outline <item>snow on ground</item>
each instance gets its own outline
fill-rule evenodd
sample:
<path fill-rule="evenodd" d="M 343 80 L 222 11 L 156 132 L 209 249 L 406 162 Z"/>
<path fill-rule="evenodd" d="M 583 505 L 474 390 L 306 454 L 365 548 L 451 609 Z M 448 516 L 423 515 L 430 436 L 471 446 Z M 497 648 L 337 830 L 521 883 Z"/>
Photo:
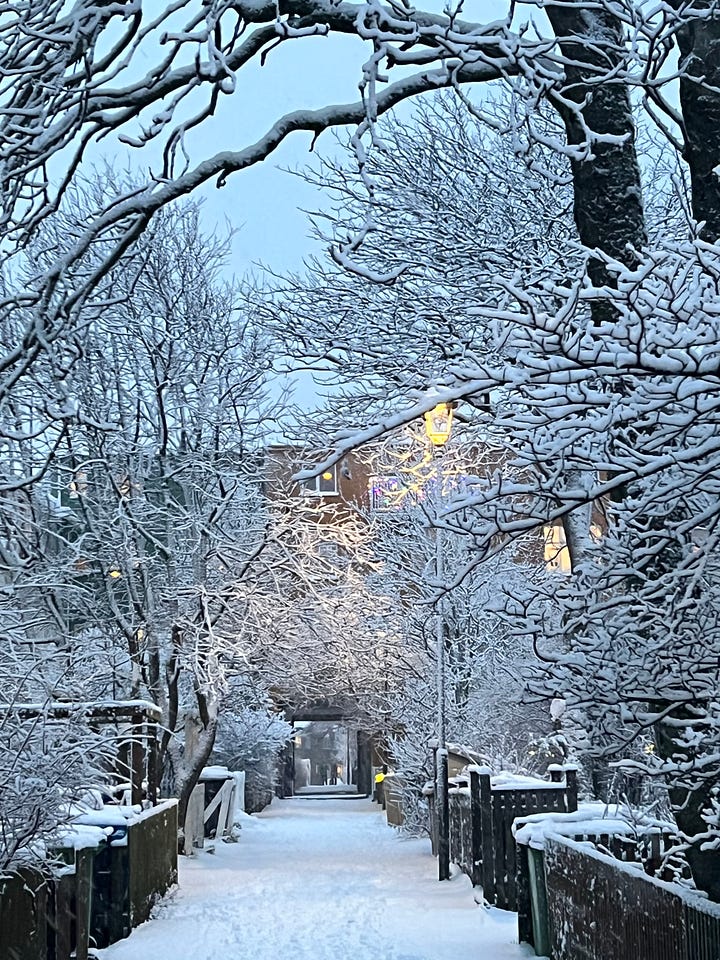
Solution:
<path fill-rule="evenodd" d="M 300 797 L 274 802 L 263 814 L 244 819 L 241 840 L 236 844 L 217 843 L 214 854 L 205 851 L 180 865 L 180 888 L 157 908 L 155 917 L 124 940 L 95 954 L 103 960 L 364 960 L 517 960 L 534 956 L 530 947 L 517 945 L 516 914 L 476 906 L 470 881 L 459 873 L 450 882 L 438 883 L 436 861 L 430 856 L 429 841 L 405 839 L 385 823 L 379 809 L 368 800 L 351 798 Z"/>
<path fill-rule="evenodd" d="M 321 785 L 317 784 L 313 784 L 303 787 L 296 787 L 295 791 L 296 795 L 315 795 L 320 794 L 353 795 L 357 796 L 357 789 L 353 786 L 349 787 L 341 782 L 334 784 L 327 784 Z"/>

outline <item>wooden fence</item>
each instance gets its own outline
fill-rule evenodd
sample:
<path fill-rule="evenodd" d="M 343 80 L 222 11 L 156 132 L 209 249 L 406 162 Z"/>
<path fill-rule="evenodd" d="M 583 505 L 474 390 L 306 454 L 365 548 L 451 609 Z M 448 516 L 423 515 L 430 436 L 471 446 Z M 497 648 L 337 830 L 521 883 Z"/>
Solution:
<path fill-rule="evenodd" d="M 177 807 L 175 801 L 167 801 L 130 820 L 125 832 L 118 830 L 110 842 L 97 847 L 68 851 L 69 863 L 52 874 L 26 870 L 0 880 L 0 960 L 87 960 L 90 946 L 104 947 L 129 934 L 132 928 L 148 919 L 153 905 L 177 879 Z"/>
<path fill-rule="evenodd" d="M 571 819 L 565 823 L 557 822 L 557 832 L 571 840 L 589 845 L 620 863 L 635 864 L 649 875 L 665 881 L 677 880 L 680 875 L 688 876 L 685 863 L 681 869 L 672 854 L 677 845 L 677 834 L 670 829 L 657 825 L 640 828 L 640 832 L 630 835 L 611 832 L 616 821 L 610 820 L 599 829 L 589 830 L 588 822 Z M 523 842 L 517 841 L 516 884 L 519 940 L 537 947 L 542 954 L 548 948 L 545 944 L 547 933 L 541 934 L 543 943 L 536 943 L 536 931 L 533 925 L 531 905 L 531 873 L 535 873 L 536 894 L 544 901 L 545 893 L 543 859 L 541 850 L 530 851 L 530 835 L 526 835 Z M 514 825 L 521 836 L 525 822 L 521 819 Z M 541 855 L 533 857 L 535 862 L 531 865 L 532 853 Z"/>
<path fill-rule="evenodd" d="M 467 776 L 453 778 L 449 785 L 450 858 L 472 879 L 474 884 L 482 886 L 484 897 L 488 902 L 504 909 L 517 910 L 516 849 L 512 828 L 515 818 L 543 812 L 574 812 L 577 808 L 576 772 L 574 767 L 551 769 L 551 781 L 493 784 L 487 768 L 470 767 Z M 433 798 L 430 794 L 431 833 L 436 839 L 437 829 Z"/>
<path fill-rule="evenodd" d="M 129 822 L 125 836 L 113 840 L 97 854 L 94 861 L 91 936 L 96 946 L 103 948 L 129 935 L 133 928 L 148 919 L 152 907 L 177 879 L 177 805 L 174 801 L 165 801 L 141 814 L 135 822 Z"/>
<path fill-rule="evenodd" d="M 404 811 L 404 792 L 407 788 L 401 779 L 393 775 L 387 775 L 381 785 L 382 799 L 381 801 L 386 811 L 387 824 L 399 827 L 403 826 L 405 818 Z"/>
<path fill-rule="evenodd" d="M 183 853 L 190 856 L 195 849 L 203 848 L 206 838 L 226 838 L 231 836 L 234 823 L 237 801 L 236 792 L 241 781 L 244 788 L 244 773 L 240 782 L 238 774 L 229 772 L 224 768 L 212 767 L 203 771 L 197 784 L 191 793 L 183 826 Z"/>
<path fill-rule="evenodd" d="M 48 900 L 51 893 L 45 880 L 40 874 L 33 871 L 24 870 L 20 873 L 0 880 L 0 956 L 5 960 L 45 960 L 48 956 L 48 939 L 49 929 L 47 921 L 49 905 Z"/>
<path fill-rule="evenodd" d="M 711 903 L 647 875 L 638 867 L 620 863 L 610 857 L 567 838 L 551 837 L 545 843 L 545 877 L 551 957 L 555 960 L 720 960 L 720 905 Z"/>
<path fill-rule="evenodd" d="M 35 869 L 24 869 L 0 880 L 0 960 L 87 960 L 90 937 L 90 906 L 91 902 L 93 849 L 72 850 L 72 861 L 52 874 L 47 874 Z"/>

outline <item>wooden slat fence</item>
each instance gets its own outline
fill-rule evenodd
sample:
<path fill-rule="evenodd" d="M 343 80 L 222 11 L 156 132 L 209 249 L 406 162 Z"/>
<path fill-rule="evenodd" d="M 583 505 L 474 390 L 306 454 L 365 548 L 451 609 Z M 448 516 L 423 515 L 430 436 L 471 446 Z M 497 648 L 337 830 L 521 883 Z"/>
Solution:
<path fill-rule="evenodd" d="M 91 938 L 97 947 L 104 948 L 128 935 L 134 927 L 148 919 L 152 907 L 177 880 L 177 801 L 165 801 L 157 806 L 148 809 L 136 820 L 129 823 L 124 835 L 113 839 L 95 858 L 93 865 L 93 891 L 91 925 Z"/>
<path fill-rule="evenodd" d="M 204 810 L 203 817 L 204 830 L 205 834 L 219 839 L 230 836 L 233 826 L 235 802 L 234 794 L 235 788 L 235 780 L 230 775 L 222 784 L 221 788 L 214 795 Z M 205 783 L 205 795 L 208 796 L 208 784 Z"/>
<path fill-rule="evenodd" d="M 450 860 L 461 868 L 463 872 L 472 877 L 473 873 L 472 831 L 471 816 L 471 799 L 469 786 L 460 778 L 451 778 L 448 794 L 449 803 Z"/>
<path fill-rule="evenodd" d="M 566 838 L 551 837 L 545 843 L 545 869 L 551 954 L 553 960 L 720 960 L 720 905 L 710 903 L 646 875 L 640 868 L 620 863 L 606 855 Z"/>
<path fill-rule="evenodd" d="M 0 956 L 5 960 L 46 960 L 48 953 L 48 933 L 49 893 L 47 881 L 41 874 L 30 870 L 24 870 L 20 873 L 0 879 Z"/>
<path fill-rule="evenodd" d="M 493 864 L 490 870 L 483 866 L 481 882 L 486 900 L 504 909 L 517 910 L 518 896 L 516 877 L 516 849 L 512 826 L 515 819 L 535 813 L 554 812 L 574 812 L 577 808 L 576 772 L 574 768 L 563 770 L 551 770 L 552 783 L 534 788 L 508 788 L 490 789 L 490 778 L 480 783 L 481 809 L 486 810 L 487 802 L 483 805 L 483 796 L 488 789 L 490 793 L 490 813 L 485 815 L 493 841 Z"/>
<path fill-rule="evenodd" d="M 235 774 L 228 772 L 214 774 L 203 774 L 191 793 L 187 807 L 183 827 L 183 854 L 192 855 L 196 849 L 203 848 L 205 839 L 210 838 L 220 839 L 230 836 L 233 828 L 236 802 L 235 792 L 237 788 Z"/>
<path fill-rule="evenodd" d="M 453 778 L 450 782 L 449 796 L 450 824 L 450 857 L 472 880 L 474 884 L 482 886 L 484 897 L 488 902 L 504 909 L 516 910 L 518 901 L 516 879 L 516 850 L 512 827 L 514 818 L 542 812 L 574 812 L 577 808 L 576 772 L 574 767 L 552 769 L 550 782 L 538 781 L 537 785 L 493 786 L 490 773 L 484 768 L 469 768 L 468 776 Z M 436 825 L 431 822 L 431 835 L 436 835 Z"/>
<path fill-rule="evenodd" d="M 89 955 L 91 886 L 93 849 L 73 850 L 73 862 L 51 874 L 32 869 L 26 869 L 0 880 L 0 960 L 87 960 Z"/>
<path fill-rule="evenodd" d="M 680 865 L 673 855 L 678 843 L 677 834 L 671 830 L 654 826 L 634 835 L 591 832 L 570 832 L 569 824 L 562 828 L 562 834 L 574 842 L 588 844 L 598 851 L 622 863 L 635 864 L 648 875 L 667 882 L 676 880 L 681 876 L 690 877 L 686 864 Z M 530 871 L 528 846 L 518 843 L 516 850 L 516 880 L 519 940 L 535 946 L 531 912 Z M 521 822 L 515 826 L 523 826 Z"/>
<path fill-rule="evenodd" d="M 404 823 L 404 812 L 403 795 L 406 788 L 402 780 L 394 775 L 388 774 L 382 783 L 382 787 L 387 823 L 393 826 L 401 827 Z"/>

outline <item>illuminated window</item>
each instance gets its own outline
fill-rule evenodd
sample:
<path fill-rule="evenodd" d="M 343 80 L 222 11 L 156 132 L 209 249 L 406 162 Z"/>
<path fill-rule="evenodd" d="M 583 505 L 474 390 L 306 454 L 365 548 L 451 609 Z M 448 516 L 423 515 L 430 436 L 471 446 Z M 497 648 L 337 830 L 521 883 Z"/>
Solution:
<path fill-rule="evenodd" d="M 547 569 L 554 572 L 571 573 L 570 555 L 566 543 L 563 527 L 559 524 L 544 527 L 545 540 L 544 557 Z"/>
<path fill-rule="evenodd" d="M 398 506 L 403 492 L 406 492 L 403 485 L 398 477 L 387 476 L 383 477 L 374 477 L 370 483 L 370 503 L 371 509 L 379 511 L 392 509 Z"/>
<path fill-rule="evenodd" d="M 86 494 L 88 489 L 88 480 L 87 473 L 83 470 L 77 470 L 74 475 L 68 486 L 70 499 L 76 499 Z"/>
<path fill-rule="evenodd" d="M 315 477 L 311 478 L 303 483 L 304 488 L 309 492 L 324 495 L 338 494 L 337 471 L 334 465 Z"/>

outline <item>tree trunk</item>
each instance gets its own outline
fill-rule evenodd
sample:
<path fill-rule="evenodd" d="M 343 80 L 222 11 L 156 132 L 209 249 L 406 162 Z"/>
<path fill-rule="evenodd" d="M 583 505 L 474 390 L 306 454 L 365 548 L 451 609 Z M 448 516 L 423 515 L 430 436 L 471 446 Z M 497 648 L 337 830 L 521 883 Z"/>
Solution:
<path fill-rule="evenodd" d="M 554 96 L 553 101 L 564 123 L 569 144 L 585 151 L 584 159 L 571 159 L 574 196 L 574 217 L 581 241 L 590 250 L 596 249 L 629 266 L 634 262 L 633 248 L 644 247 L 646 240 L 641 184 L 635 146 L 635 131 L 628 87 L 621 81 L 609 82 L 606 77 L 619 65 L 623 49 L 622 26 L 608 11 L 584 9 L 576 4 L 556 7 L 549 4 L 546 10 L 564 57 L 570 62 L 565 68 L 565 81 L 560 97 Z M 590 256 L 587 273 L 595 286 L 616 285 L 601 259 Z M 593 306 L 593 322 L 612 318 L 608 305 L 597 301 Z M 595 136 L 609 135 L 621 142 L 588 142 L 588 131 Z"/>
<path fill-rule="evenodd" d="M 185 749 L 182 761 L 181 772 L 177 779 L 178 799 L 178 823 L 183 826 L 190 796 L 198 781 L 201 773 L 212 753 L 214 747 L 217 729 L 218 711 L 213 707 L 204 718 L 192 718 L 188 721 L 194 724 L 194 732 L 189 736 L 188 725 L 186 721 Z"/>
<path fill-rule="evenodd" d="M 578 5 L 545 8 L 568 64 L 565 68 L 566 84 L 554 101 L 564 123 L 569 144 L 581 147 L 588 141 L 588 130 L 597 135 L 609 134 L 620 141 L 611 144 L 592 142 L 586 158 L 571 160 L 574 194 L 574 217 L 582 244 L 632 267 L 635 249 L 641 249 L 646 241 L 640 176 L 635 147 L 635 132 L 628 88 L 624 83 L 601 80 L 617 66 L 622 55 L 622 27 L 608 11 L 584 10 Z M 680 31 L 679 40 L 687 74 L 681 82 L 681 99 L 686 120 L 687 156 L 692 170 L 693 210 L 697 220 L 706 220 L 706 234 L 713 239 L 720 234 L 720 189 L 712 168 L 720 161 L 720 97 L 714 92 L 720 85 L 720 21 L 716 15 L 701 24 L 690 22 Z M 707 834 L 708 826 L 701 814 L 709 802 L 709 786 L 694 781 L 687 786 L 671 785 L 668 792 L 678 827 L 690 838 Z M 702 851 L 700 839 L 688 847 L 688 860 L 696 885 L 715 900 L 720 899 L 720 851 Z M 662 758 L 688 764 L 698 749 L 677 743 L 678 728 L 662 722 L 654 728 L 658 752 Z M 601 259 L 590 255 L 587 270 L 593 285 L 615 287 L 615 279 Z M 597 325 L 614 323 L 613 305 L 598 299 L 592 303 L 592 322 Z M 699 707 L 678 707 L 672 712 L 675 720 L 697 718 Z M 573 542 L 578 525 L 567 521 L 564 529 L 572 557 L 578 548 Z M 658 558 L 658 574 L 676 559 L 670 550 L 671 555 Z M 703 76 L 713 89 L 696 81 Z M 668 704 L 654 705 L 661 714 Z"/>
<path fill-rule="evenodd" d="M 714 0 L 700 0 L 692 5 L 691 12 L 684 13 L 685 22 L 676 34 L 680 53 L 680 101 L 682 110 L 685 147 L 684 155 L 690 170 L 692 193 L 692 211 L 696 220 L 705 224 L 700 236 L 712 243 L 720 237 L 720 181 L 715 169 L 720 161 L 720 47 L 720 14 Z M 702 16 L 693 16 L 698 11 Z"/>
<path fill-rule="evenodd" d="M 568 63 L 565 68 L 565 82 L 559 94 L 551 97 L 564 123 L 568 144 L 585 153 L 585 157 L 571 159 L 574 198 L 573 213 L 581 243 L 591 251 L 598 250 L 621 263 L 632 265 L 635 259 L 634 250 L 642 248 L 646 242 L 641 183 L 635 147 L 635 131 L 628 88 L 622 83 L 609 83 L 602 79 L 618 65 L 622 52 L 622 28 L 618 20 L 606 11 L 583 9 L 579 6 L 548 6 L 546 10 L 562 52 Z M 563 520 L 565 539 L 573 567 L 582 558 L 589 531 L 590 516 L 579 518 L 568 514 Z M 603 260 L 590 254 L 586 272 L 595 287 L 615 287 L 616 281 Z M 592 324 L 612 323 L 615 317 L 613 306 L 601 298 L 591 303 Z M 593 141 L 592 134 L 611 136 L 620 142 L 606 143 Z M 577 478 L 571 469 L 566 480 L 577 484 Z M 597 42 L 588 44 L 588 36 Z"/>

